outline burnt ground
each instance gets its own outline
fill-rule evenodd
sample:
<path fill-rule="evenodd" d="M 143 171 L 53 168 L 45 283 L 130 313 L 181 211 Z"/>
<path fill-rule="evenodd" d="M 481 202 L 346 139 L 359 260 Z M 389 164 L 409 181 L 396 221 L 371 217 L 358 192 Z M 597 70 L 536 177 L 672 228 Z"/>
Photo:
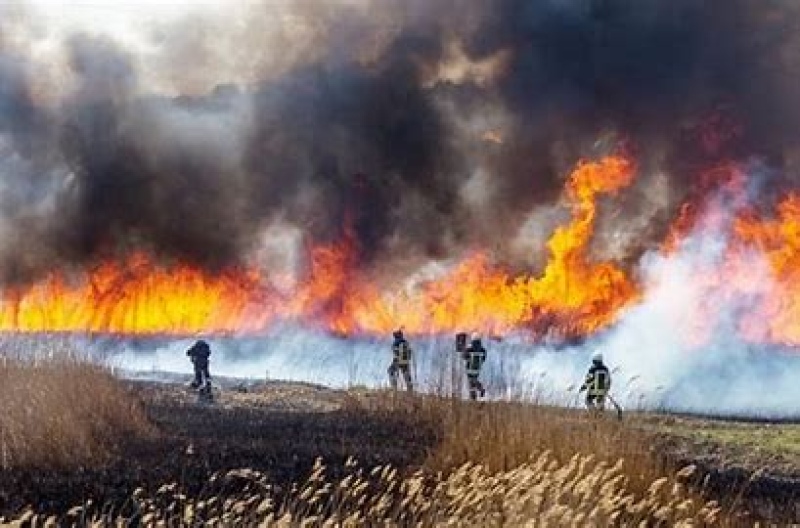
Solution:
<path fill-rule="evenodd" d="M 129 382 L 130 390 L 137 395 L 158 432 L 145 439 L 130 439 L 117 446 L 118 455 L 100 468 L 10 471 L 0 472 L 0 516 L 16 514 L 29 505 L 41 513 L 62 513 L 92 497 L 95 503 L 122 509 L 137 487 L 151 493 L 166 483 L 177 483 L 190 494 L 208 494 L 217 491 L 209 487 L 209 476 L 235 468 L 249 468 L 265 473 L 279 489 L 306 478 L 318 456 L 324 460 L 330 476 L 344 475 L 344 462 L 353 455 L 363 468 L 387 464 L 414 470 L 437 444 L 437 424 L 421 423 L 419 419 L 388 414 L 365 413 L 349 393 L 307 384 L 272 382 L 251 387 L 229 379 L 213 405 L 200 404 L 177 378 L 169 383 L 139 381 Z M 747 423 L 655 414 L 639 414 L 626 417 L 624 424 L 652 433 L 655 446 L 676 468 L 692 462 L 701 469 L 699 483 L 710 497 L 734 497 L 737 506 L 747 508 L 754 518 L 800 522 L 800 424 Z"/>
<path fill-rule="evenodd" d="M 800 423 L 792 422 L 748 421 L 690 416 L 647 414 L 632 418 L 633 424 L 652 434 L 658 449 L 676 466 L 691 464 L 698 466 L 700 478 L 698 485 L 703 487 L 710 497 L 733 497 L 735 505 L 750 511 L 753 519 L 777 519 L 800 524 Z"/>
<path fill-rule="evenodd" d="M 199 404 L 195 395 L 177 384 L 135 382 L 131 387 L 139 396 L 158 432 L 148 439 L 131 441 L 116 447 L 119 455 L 99 469 L 0 471 L 0 516 L 17 513 L 30 504 L 40 513 L 60 514 L 92 497 L 94 502 L 121 507 L 139 486 L 151 493 L 164 484 L 176 482 L 191 494 L 209 493 L 209 478 L 214 472 L 240 468 L 249 468 L 265 473 L 276 486 L 284 486 L 307 477 L 318 456 L 325 462 L 329 475 L 343 474 L 343 465 L 349 456 L 356 456 L 363 468 L 388 463 L 401 468 L 419 464 L 428 447 L 435 443 L 434 429 L 419 423 L 410 424 L 392 416 L 372 416 L 348 407 L 347 396 L 341 392 L 308 385 L 273 382 L 259 388 L 229 387 L 213 405 Z"/>

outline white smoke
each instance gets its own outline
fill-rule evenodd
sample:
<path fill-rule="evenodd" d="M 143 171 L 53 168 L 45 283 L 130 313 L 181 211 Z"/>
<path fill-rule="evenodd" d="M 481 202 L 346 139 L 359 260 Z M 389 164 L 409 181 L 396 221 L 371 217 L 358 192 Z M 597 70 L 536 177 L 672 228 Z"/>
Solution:
<path fill-rule="evenodd" d="M 694 228 L 673 253 L 650 252 L 640 262 L 638 279 L 643 289 L 642 301 L 627 310 L 613 328 L 577 346 L 535 345 L 513 335 L 500 342 L 487 340 L 488 359 L 482 376 L 491 398 L 519 398 L 569 406 L 579 403 L 578 389 L 593 352 L 602 352 L 613 374 L 615 399 L 628 409 L 665 409 L 674 411 L 770 417 L 797 416 L 800 357 L 774 346 L 749 343 L 742 338 L 738 326 L 741 316 L 755 310 L 758 294 L 776 289 L 768 264 L 760 253 L 738 253 L 737 264 L 733 268 L 727 260 L 732 222 L 755 189 L 734 192 L 722 191 L 709 202 Z M 368 339 L 338 339 L 328 334 L 286 325 L 262 337 L 213 339 L 212 373 L 223 376 L 280 379 L 317 383 L 339 388 L 362 386 L 374 388 L 387 387 L 391 337 Z M 466 395 L 465 376 L 451 336 L 412 338 L 415 353 L 414 376 L 418 389 L 430 393 Z M 190 373 L 191 368 L 185 353 L 191 340 L 170 342 L 133 351 L 123 343 L 114 354 L 118 366 L 135 371 L 169 371 Z"/>
<path fill-rule="evenodd" d="M 676 251 L 667 254 L 656 252 L 645 254 L 639 267 L 644 300 L 626 312 L 611 331 L 597 339 L 592 345 L 605 353 L 607 363 L 617 371 L 615 391 L 630 404 L 681 411 L 734 415 L 797 416 L 797 376 L 800 372 L 800 358 L 776 346 L 750 343 L 745 340 L 739 327 L 742 315 L 759 316 L 766 327 L 766 314 L 758 314 L 758 297 L 779 288 L 762 253 L 737 251 L 735 260 L 728 259 L 734 218 L 758 191 L 762 168 L 753 166 L 746 168 L 753 183 L 749 189 L 725 189 L 711 199 L 700 216 L 694 229 L 682 241 Z"/>
<path fill-rule="evenodd" d="M 387 369 L 391 361 L 391 339 L 340 339 L 325 333 L 291 326 L 274 329 L 270 334 L 258 337 L 216 338 L 207 339 L 212 348 L 211 366 L 212 376 L 218 376 L 257 379 L 278 379 L 322 384 L 337 388 L 362 386 L 373 388 L 387 387 L 389 383 Z M 413 377 L 418 388 L 426 392 L 444 394 L 461 391 L 463 378 L 462 365 L 454 349 L 454 339 L 442 337 L 412 340 L 414 350 Z M 158 343 L 151 342 L 134 350 L 124 340 L 111 344 L 94 344 L 99 349 L 105 349 L 110 355 L 112 364 L 123 369 L 140 373 L 191 372 L 191 365 L 185 354 L 193 339 Z M 525 354 L 525 346 L 520 344 L 503 344 L 496 346 L 488 345 L 490 352 L 484 375 L 487 382 L 506 395 L 523 390 L 527 381 L 517 376 L 519 359 Z"/>
<path fill-rule="evenodd" d="M 779 288 L 762 253 L 737 251 L 735 261 L 727 260 L 733 219 L 753 193 L 753 189 L 732 194 L 723 191 L 712 200 L 694 230 L 682 241 L 678 251 L 668 255 L 651 253 L 644 256 L 640 266 L 644 291 L 643 302 L 630 310 L 599 344 L 607 353 L 608 361 L 630 376 L 637 376 L 636 385 L 641 392 L 659 405 L 674 410 L 724 414 L 782 416 L 797 414 L 797 398 L 800 394 L 795 380 L 800 372 L 800 358 L 777 346 L 746 342 L 739 327 L 742 315 L 761 316 L 765 327 L 768 322 L 758 311 L 758 297 Z"/>

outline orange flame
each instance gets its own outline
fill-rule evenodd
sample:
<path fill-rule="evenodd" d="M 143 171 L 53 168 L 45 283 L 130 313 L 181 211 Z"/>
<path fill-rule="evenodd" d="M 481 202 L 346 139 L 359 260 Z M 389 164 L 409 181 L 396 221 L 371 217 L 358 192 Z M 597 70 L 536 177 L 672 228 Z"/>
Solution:
<path fill-rule="evenodd" d="M 620 310 L 638 297 L 637 288 L 612 262 L 591 262 L 588 251 L 597 212 L 596 200 L 600 194 L 613 194 L 631 182 L 635 167 L 626 157 L 608 157 L 596 162 L 581 162 L 567 181 L 565 198 L 572 212 L 572 222 L 555 230 L 547 245 L 551 256 L 540 278 L 527 274 L 514 275 L 494 264 L 486 252 L 475 251 L 443 276 L 406 291 L 384 291 L 358 270 L 355 239 L 347 233 L 340 243 L 311 248 L 306 273 L 287 294 L 270 287 L 270 277 L 256 269 L 228 269 L 214 276 L 189 265 L 161 266 L 141 252 L 123 261 L 109 261 L 82 274 L 54 273 L 34 285 L 6 292 L 0 305 L 0 331 L 91 332 L 133 334 L 174 334 L 260 332 L 281 319 L 322 326 L 337 333 L 383 333 L 402 325 L 410 333 L 433 333 L 476 328 L 488 333 L 502 333 L 523 327 L 539 335 L 553 334 L 565 337 L 581 336 L 613 323 Z"/>
<path fill-rule="evenodd" d="M 791 346 L 800 344 L 800 241 L 800 194 L 790 193 L 778 202 L 775 218 L 763 218 L 753 210 L 747 208 L 746 174 L 733 164 L 724 164 L 702 175 L 706 182 L 703 193 L 713 187 L 717 198 L 703 208 L 697 207 L 697 201 L 684 204 L 662 248 L 666 254 L 676 253 L 692 231 L 711 236 L 719 242 L 725 240 L 724 250 L 710 262 L 696 266 L 687 288 L 699 298 L 684 307 L 684 328 L 687 344 L 697 347 L 707 344 L 715 334 L 714 324 L 720 321 L 719 313 L 735 326 L 740 338 L 755 343 L 771 343 Z"/>
<path fill-rule="evenodd" d="M 108 261 L 91 270 L 83 277 L 72 277 L 57 271 L 31 287 L 9 291 L 4 297 L 0 314 L 0 330 L 36 332 L 103 332 L 141 334 L 250 331 L 263 327 L 270 322 L 270 310 L 263 310 L 263 298 L 257 293 L 263 290 L 259 276 L 253 271 L 226 271 L 212 278 L 201 270 L 188 265 L 177 265 L 173 267 L 158 267 L 145 253 L 135 253 L 124 262 Z"/>
<path fill-rule="evenodd" d="M 486 253 L 476 252 L 457 265 L 444 277 L 425 283 L 417 291 L 381 293 L 371 282 L 351 276 L 341 297 L 340 311 L 329 319 L 329 327 L 341 333 L 360 332 L 385 333 L 402 325 L 410 333 L 434 333 L 464 329 L 479 329 L 494 334 L 501 334 L 523 326 L 539 335 L 555 334 L 559 337 L 574 337 L 588 334 L 613 322 L 620 309 L 638 297 L 636 289 L 621 270 L 609 262 L 590 263 L 587 254 L 596 216 L 596 196 L 602 193 L 614 193 L 631 182 L 633 175 L 633 164 L 623 157 L 610 157 L 598 162 L 580 164 L 568 180 L 566 197 L 572 208 L 573 219 L 568 225 L 557 229 L 547 244 L 552 256 L 540 278 L 525 274 L 514 276 L 493 265 Z M 336 266 L 322 266 L 327 272 L 323 284 L 341 284 L 342 270 Z M 324 293 L 308 296 L 315 299 L 326 298 Z M 339 254 L 337 262 L 344 263 L 347 259 Z"/>
<path fill-rule="evenodd" d="M 742 322 L 742 332 L 754 341 L 766 341 L 791 345 L 800 344 L 800 194 L 791 193 L 778 203 L 776 217 L 772 219 L 759 219 L 755 214 L 745 215 L 736 220 L 735 231 L 744 247 L 740 252 L 754 249 L 764 257 L 770 268 L 773 284 L 754 284 L 750 279 L 750 288 L 759 287 L 759 301 Z M 746 255 L 740 257 L 743 262 L 752 261 Z"/>

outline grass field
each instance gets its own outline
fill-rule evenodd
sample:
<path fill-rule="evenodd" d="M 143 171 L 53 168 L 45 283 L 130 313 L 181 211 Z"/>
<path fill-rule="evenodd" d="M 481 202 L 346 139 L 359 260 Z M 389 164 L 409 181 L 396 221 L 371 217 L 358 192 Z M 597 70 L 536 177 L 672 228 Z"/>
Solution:
<path fill-rule="evenodd" d="M 764 457 L 780 457 L 796 468 L 800 468 L 800 424 L 792 423 L 745 422 L 726 420 L 702 420 L 702 426 L 698 427 L 698 419 L 673 417 L 666 419 L 650 419 L 652 426 L 655 430 L 699 443 L 707 443 L 722 446 L 730 452 L 742 452 L 741 463 L 759 466 Z"/>
<path fill-rule="evenodd" d="M 0 356 L 0 468 L 78 468 L 103 465 L 117 448 L 120 441 L 131 435 L 147 435 L 155 431 L 147 420 L 138 400 L 130 395 L 119 382 L 107 369 L 74 359 L 25 360 Z"/>
<path fill-rule="evenodd" d="M 33 394 L 50 394 L 39 398 L 37 415 L 75 413 L 73 419 L 53 423 L 84 424 L 84 428 L 51 429 L 51 444 L 42 444 L 41 426 L 28 421 L 35 434 L 18 433 L 18 446 L 31 442 L 26 456 L 15 455 L 16 463 L 0 470 L 0 513 L 16 520 L 86 524 L 93 522 L 186 525 L 208 522 L 226 525 L 264 523 L 277 526 L 450 525 L 519 526 L 534 522 L 541 526 L 657 526 L 749 526 L 757 518 L 794 522 L 790 507 L 798 487 L 790 483 L 774 493 L 773 509 L 759 509 L 756 481 L 720 478 L 725 465 L 734 459 L 737 445 L 759 444 L 764 452 L 777 453 L 792 443 L 797 426 L 786 425 L 757 439 L 756 426 L 655 415 L 633 415 L 620 422 L 612 418 L 593 418 L 581 412 L 510 402 L 474 403 L 455 399 L 364 390 L 338 391 L 307 385 L 276 382 L 244 388 L 231 384 L 223 389 L 214 405 L 200 405 L 180 383 L 164 384 L 123 382 L 91 364 L 49 364 L 5 366 L 21 370 L 12 373 Z M 33 456 L 42 446 L 62 455 Z M 709 463 L 707 448 L 716 453 L 723 465 Z M 770 460 L 770 455 L 755 462 L 753 468 Z M 61 397 L 47 391 L 61 387 Z"/>

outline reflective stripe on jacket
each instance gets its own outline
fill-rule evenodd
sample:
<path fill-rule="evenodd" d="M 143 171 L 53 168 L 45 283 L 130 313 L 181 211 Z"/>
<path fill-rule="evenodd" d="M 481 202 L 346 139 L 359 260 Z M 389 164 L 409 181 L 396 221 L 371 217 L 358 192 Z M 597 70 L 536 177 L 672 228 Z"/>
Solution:
<path fill-rule="evenodd" d="M 604 396 L 609 392 L 611 385 L 611 378 L 608 369 L 605 365 L 593 365 L 589 370 L 586 377 L 585 385 L 588 395 L 595 396 Z"/>
<path fill-rule="evenodd" d="M 464 353 L 464 358 L 466 362 L 466 373 L 469 375 L 478 375 L 486 359 L 486 350 L 481 346 L 470 345 Z"/>
<path fill-rule="evenodd" d="M 412 351 L 410 346 L 406 340 L 402 340 L 394 343 L 392 349 L 393 349 L 394 359 L 398 365 L 405 366 L 409 364 L 411 360 L 411 355 Z"/>

